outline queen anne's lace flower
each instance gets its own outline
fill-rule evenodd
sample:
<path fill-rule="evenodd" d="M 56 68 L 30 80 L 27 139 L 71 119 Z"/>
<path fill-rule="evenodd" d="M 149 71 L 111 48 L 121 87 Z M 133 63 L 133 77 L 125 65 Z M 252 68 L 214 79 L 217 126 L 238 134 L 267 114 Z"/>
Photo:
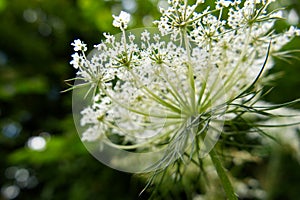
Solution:
<path fill-rule="evenodd" d="M 205 8 L 201 13 L 197 10 L 204 1 L 198 1 L 193 5 L 188 5 L 186 1 L 168 1 L 170 5 L 168 9 L 161 9 L 162 17 L 157 21 L 158 31 L 153 29 L 146 29 L 142 31 L 126 31 L 131 15 L 122 11 L 119 16 L 114 16 L 113 25 L 121 29 L 122 33 L 116 36 L 104 33 L 105 40 L 97 46 L 88 59 L 85 55 L 86 45 L 79 40 L 75 40 L 72 44 L 76 53 L 72 55 L 73 59 L 70 63 L 78 70 L 76 77 L 84 82 L 75 87 L 89 85 L 93 92 L 92 105 L 82 111 L 81 125 L 86 127 L 81 140 L 88 141 L 94 141 L 101 140 L 118 148 L 129 149 L 153 150 L 165 147 L 173 150 L 165 157 L 168 166 L 174 157 L 178 158 L 187 148 L 188 144 L 193 144 L 188 150 L 190 154 L 196 153 L 205 132 L 208 137 L 217 137 L 222 127 L 222 117 L 232 115 L 239 109 L 238 104 L 253 105 L 251 89 L 260 88 L 258 79 L 264 71 L 272 66 L 270 55 L 276 55 L 281 48 L 294 37 L 299 35 L 299 30 L 294 27 L 283 33 L 276 33 L 273 29 L 273 25 L 280 13 L 276 11 L 268 13 L 267 8 L 271 1 L 262 1 L 246 0 L 243 4 L 239 1 L 216 1 L 216 9 Z M 117 144 L 102 138 L 116 135 L 123 139 Z M 229 13 L 224 15 L 225 11 Z"/>

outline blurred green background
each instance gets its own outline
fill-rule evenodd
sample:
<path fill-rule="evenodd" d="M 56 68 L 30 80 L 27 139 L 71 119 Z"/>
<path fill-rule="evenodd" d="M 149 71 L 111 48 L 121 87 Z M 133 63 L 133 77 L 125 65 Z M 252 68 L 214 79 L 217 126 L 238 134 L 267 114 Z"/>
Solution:
<path fill-rule="evenodd" d="M 141 178 L 113 170 L 100 163 L 87 152 L 80 140 L 74 127 L 71 106 L 71 92 L 60 93 L 68 87 L 63 80 L 75 77 L 75 72 L 69 64 L 73 50 L 70 44 L 75 39 L 79 38 L 86 42 L 90 49 L 101 40 L 103 32 L 118 33 L 118 30 L 112 27 L 112 14 L 118 15 L 121 10 L 132 13 L 133 21 L 129 28 L 151 26 L 153 19 L 159 18 L 158 5 L 165 5 L 167 1 L 159 0 L 0 0 L 0 158 L 0 186 L 1 194 L 0 199 L 40 199 L 44 200 L 53 199 L 138 199 L 138 195 L 145 185 Z M 275 157 L 281 172 L 272 186 L 275 192 L 272 199 L 300 199 L 298 190 L 300 186 L 300 170 L 299 163 L 286 152 L 280 151 Z M 300 97 L 300 62 L 293 58 L 290 65 L 279 60 L 272 72 L 283 72 L 282 76 L 275 82 L 275 89 L 265 98 L 272 102 L 283 102 Z M 280 3 L 295 13 L 288 21 L 296 26 L 299 22 L 297 15 L 300 11 L 300 0 L 289 1 L 285 0 Z M 260 168 L 267 168 L 268 163 L 274 161 L 272 156 L 261 166 L 247 169 L 244 173 L 252 172 Z M 300 48 L 300 39 L 295 39 L 287 48 Z M 146 191 L 139 199 L 147 199 L 148 195 Z M 288 25 L 282 22 L 277 27 L 284 28 Z M 298 103 L 295 108 L 300 108 Z"/>

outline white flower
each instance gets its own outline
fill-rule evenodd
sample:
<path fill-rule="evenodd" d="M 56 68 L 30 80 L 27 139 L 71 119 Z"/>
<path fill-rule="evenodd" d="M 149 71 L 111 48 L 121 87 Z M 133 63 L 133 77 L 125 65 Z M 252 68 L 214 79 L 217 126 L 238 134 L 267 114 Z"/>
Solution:
<path fill-rule="evenodd" d="M 78 68 L 80 65 L 81 58 L 78 53 L 74 53 L 73 55 L 72 53 L 72 58 L 73 58 L 71 62 L 70 63 L 75 69 L 79 69 Z"/>
<path fill-rule="evenodd" d="M 79 39 L 75 39 L 73 43 L 70 44 L 73 46 L 74 46 L 74 51 L 86 51 L 87 49 L 86 44 L 85 44 Z"/>
<path fill-rule="evenodd" d="M 144 41 L 149 41 L 150 39 L 150 34 L 146 29 L 143 33 L 142 31 L 141 38 L 141 40 Z"/>
<path fill-rule="evenodd" d="M 104 131 L 103 127 L 101 126 L 95 126 L 97 125 L 90 127 L 83 133 L 81 140 L 82 138 L 82 141 L 92 142 L 103 137 Z"/>
<path fill-rule="evenodd" d="M 190 6 L 185 5 L 180 1 L 168 1 L 172 4 L 167 10 L 162 9 L 162 18 L 158 22 L 159 32 L 152 35 L 146 30 L 136 35 L 123 33 L 122 39 L 117 39 L 112 35 L 105 33 L 106 41 L 96 46 L 98 50 L 89 60 L 78 54 L 74 54 L 72 63 L 75 68 L 79 67 L 78 76 L 100 92 L 103 99 L 109 99 L 109 103 L 100 102 L 94 102 L 92 106 L 82 111 L 81 126 L 87 125 L 110 124 L 110 131 L 128 137 L 133 143 L 142 141 L 136 136 L 160 131 L 164 134 L 178 134 L 182 126 L 188 126 L 190 120 L 205 114 L 218 105 L 222 105 L 234 99 L 254 81 L 259 74 L 262 68 L 270 68 L 271 64 L 264 64 L 269 43 L 281 37 L 272 32 L 273 23 L 271 19 L 251 24 L 251 28 L 247 26 L 238 24 L 239 20 L 244 21 L 249 20 L 258 2 L 250 1 L 245 1 L 245 7 L 240 8 L 239 3 L 233 4 L 229 1 L 222 0 L 215 3 L 230 8 L 228 19 L 210 14 L 209 8 L 200 13 L 196 12 L 196 5 Z M 130 19 L 130 15 L 122 10 L 119 16 L 114 16 L 113 25 L 124 30 Z M 285 43 L 278 43 L 274 50 L 278 50 L 295 35 L 297 29 L 291 28 L 285 35 Z M 171 33 L 171 38 L 180 37 L 181 43 L 169 41 L 160 36 Z M 79 39 L 73 43 L 79 50 L 84 45 Z M 264 11 L 255 17 L 262 19 L 268 15 Z M 185 13 L 177 12 L 176 10 L 186 11 Z M 141 44 L 135 42 L 141 40 Z M 189 45 L 193 42 L 197 45 Z M 234 102 L 239 103 L 241 99 Z M 182 34 L 186 30 L 186 35 Z M 172 129 L 174 133 L 169 133 Z"/>
<path fill-rule="evenodd" d="M 126 12 L 122 11 L 121 11 L 119 15 L 120 16 L 117 16 L 113 15 L 114 20 L 113 21 L 113 26 L 114 26 L 121 29 L 127 29 L 128 24 L 130 20 L 130 14 Z"/>
<path fill-rule="evenodd" d="M 162 17 L 157 21 L 158 31 L 150 30 L 125 32 L 130 19 L 130 14 L 122 11 L 119 16 L 114 16 L 113 26 L 120 28 L 122 32 L 121 37 L 115 36 L 105 33 L 105 40 L 86 58 L 82 52 L 73 54 L 71 64 L 78 69 L 77 78 L 81 80 L 92 89 L 96 98 L 92 99 L 92 104 L 81 112 L 80 125 L 86 128 L 81 140 L 88 141 L 96 141 L 107 135 L 113 134 L 121 137 L 124 141 L 117 145 L 121 149 L 153 149 L 166 147 L 171 152 L 168 156 L 173 156 L 174 151 L 177 156 L 184 151 L 188 141 L 193 142 L 203 140 L 201 132 L 207 131 L 211 141 L 215 141 L 212 136 L 217 138 L 221 132 L 225 116 L 236 116 L 234 112 L 240 108 L 236 105 L 252 106 L 256 99 L 246 92 L 254 82 L 258 89 L 260 84 L 258 77 L 263 77 L 262 69 L 266 70 L 272 67 L 273 63 L 269 55 L 273 55 L 284 45 L 299 34 L 299 30 L 293 27 L 287 31 L 280 34 L 272 30 L 276 20 L 268 15 L 267 10 L 268 3 L 262 1 L 246 0 L 242 5 L 240 1 L 228 1 L 224 0 L 216 1 L 217 11 L 206 8 L 199 12 L 197 7 L 204 1 L 197 1 L 197 4 L 190 6 L 179 0 L 173 1 L 169 0 L 170 7 L 162 10 Z M 86 46 L 79 40 L 75 40 L 73 44 L 75 51 L 86 51 Z M 197 144 L 200 150 L 206 151 L 213 146 Z M 224 7 L 228 7 L 228 15 L 223 15 L 221 11 Z M 116 145 L 109 140 L 104 140 L 112 146 Z M 190 154 L 194 153 L 195 149 L 190 149 Z"/>
<path fill-rule="evenodd" d="M 217 5 L 219 6 L 230 7 L 228 6 L 232 5 L 233 2 L 229 0 L 219 0 Z"/>

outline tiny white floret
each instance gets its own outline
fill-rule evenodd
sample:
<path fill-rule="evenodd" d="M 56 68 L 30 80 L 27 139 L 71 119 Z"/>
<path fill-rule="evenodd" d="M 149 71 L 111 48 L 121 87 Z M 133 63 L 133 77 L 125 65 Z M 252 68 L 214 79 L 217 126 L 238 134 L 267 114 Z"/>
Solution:
<path fill-rule="evenodd" d="M 86 44 L 81 41 L 80 39 L 75 39 L 73 43 L 70 44 L 73 46 L 74 46 L 74 51 L 86 51 L 87 49 Z"/>
<path fill-rule="evenodd" d="M 113 26 L 118 27 L 116 28 L 126 29 L 128 26 L 129 20 L 130 22 L 130 14 L 126 12 L 122 11 L 121 11 L 119 15 L 120 16 L 117 16 L 113 15 L 114 20 L 113 21 Z"/>

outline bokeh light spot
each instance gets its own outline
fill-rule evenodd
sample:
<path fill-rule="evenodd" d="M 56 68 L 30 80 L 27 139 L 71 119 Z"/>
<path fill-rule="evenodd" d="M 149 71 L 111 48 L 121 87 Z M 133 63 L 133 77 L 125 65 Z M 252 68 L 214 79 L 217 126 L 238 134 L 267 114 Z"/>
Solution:
<path fill-rule="evenodd" d="M 35 10 L 31 9 L 26 9 L 25 11 L 24 9 L 23 16 L 24 20 L 30 23 L 33 23 L 37 21 L 38 17 L 37 12 Z"/>
<path fill-rule="evenodd" d="M 0 51 L 0 65 L 6 65 L 8 60 L 7 55 L 2 51 Z"/>
<path fill-rule="evenodd" d="M 17 137 L 20 133 L 22 128 L 20 124 L 16 122 L 13 122 L 6 124 L 2 127 L 2 131 L 3 135 L 9 138 L 13 138 Z"/>
<path fill-rule="evenodd" d="M 299 22 L 299 17 L 297 13 L 293 8 L 288 14 L 287 20 L 289 24 L 293 25 L 297 25 Z"/>
<path fill-rule="evenodd" d="M 21 168 L 22 169 L 18 169 L 15 174 L 15 179 L 19 182 L 25 182 L 27 181 L 29 177 L 29 173 L 27 169 Z"/>
<path fill-rule="evenodd" d="M 4 198 L 7 199 L 12 199 L 16 198 L 19 194 L 20 192 L 20 188 L 18 186 L 14 185 L 9 185 L 11 186 L 5 186 L 1 188 L 1 192 Z"/>
<path fill-rule="evenodd" d="M 122 0 L 122 5 L 125 10 L 131 13 L 133 13 L 137 8 L 136 1 L 134 0 Z"/>
<path fill-rule="evenodd" d="M 12 167 L 8 167 L 5 171 L 5 174 L 6 178 L 11 179 L 15 178 L 15 174 L 18 169 L 16 166 L 10 166 Z"/>
<path fill-rule="evenodd" d="M 27 143 L 28 147 L 33 150 L 40 151 L 44 150 L 46 147 L 46 141 L 43 137 L 39 136 L 37 136 L 29 138 L 28 142 Z"/>
<path fill-rule="evenodd" d="M 38 28 L 39 32 L 41 35 L 46 37 L 49 36 L 52 32 L 52 27 L 46 23 L 41 23 Z"/>

